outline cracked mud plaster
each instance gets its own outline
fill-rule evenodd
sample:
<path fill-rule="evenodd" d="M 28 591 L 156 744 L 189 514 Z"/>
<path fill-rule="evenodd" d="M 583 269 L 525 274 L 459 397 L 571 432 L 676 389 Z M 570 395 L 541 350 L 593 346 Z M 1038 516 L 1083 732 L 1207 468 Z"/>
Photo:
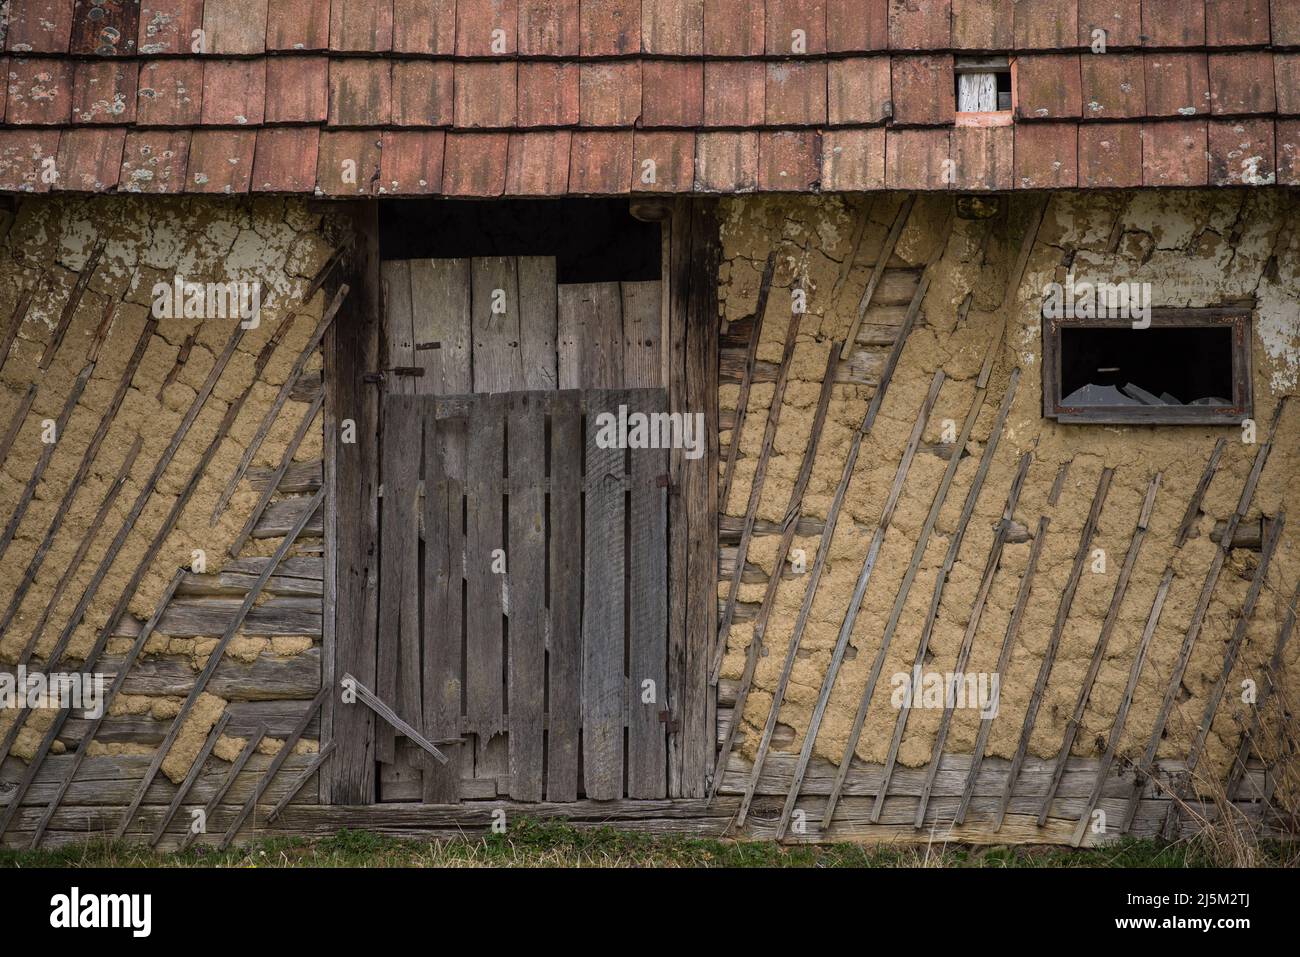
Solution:
<path fill-rule="evenodd" d="M 30 308 L 0 371 L 0 423 L 12 422 L 31 383 L 38 386 L 34 400 L 0 469 L 0 515 L 12 515 L 40 457 L 42 420 L 56 418 L 87 359 L 91 340 L 109 309 L 113 318 L 91 378 L 64 429 L 11 544 L 0 560 L 0 605 L 6 606 L 52 522 L 149 320 L 155 282 L 245 280 L 261 283 L 261 323 L 243 334 L 214 389 L 134 522 L 67 647 L 73 661 L 87 653 L 216 433 L 227 410 L 252 383 L 251 392 L 130 601 L 127 621 L 117 627 L 105 654 L 122 655 L 157 604 L 177 568 L 190 566 L 194 549 L 204 550 L 209 574 L 219 570 L 259 495 L 246 478 L 215 525 L 208 524 L 214 505 L 323 313 L 324 292 L 299 307 L 298 298 L 334 250 L 330 227 L 297 200 L 267 198 L 238 203 L 207 198 L 27 198 L 0 222 L 0 316 L 6 324 L 25 290 L 36 287 Z M 0 638 L 0 664 L 13 665 L 28 642 L 138 435 L 143 442 L 137 458 L 42 632 L 35 654 L 41 660 L 61 636 L 108 548 L 236 328 L 233 320 L 159 319 L 126 394 L 10 626 Z M 224 702 L 206 695 L 162 767 L 174 781 L 183 776 Z M 308 406 L 290 399 L 251 463 L 254 469 L 276 466 Z M 161 628 L 146 644 L 145 655 L 184 655 L 196 670 L 202 667 L 219 635 L 171 637 Z M 236 636 L 227 653 L 236 661 L 251 661 L 269 647 L 280 656 L 310 650 L 311 639 Z M 102 255 L 47 370 L 38 366 L 54 336 L 80 270 L 101 243 Z M 22 730 L 13 753 L 26 759 L 35 749 L 46 718 L 36 711 Z M 128 704 L 163 720 L 174 718 L 180 699 L 158 698 Z M 321 456 L 319 415 L 295 458 L 305 462 Z M 254 362 L 273 333 L 291 324 L 255 383 Z M 270 554 L 279 540 L 251 540 L 243 555 Z M 90 753 L 141 753 L 140 745 L 96 745 Z"/>
<path fill-rule="evenodd" d="M 871 667 L 946 461 L 934 453 L 945 418 L 959 426 L 971 408 L 987 348 L 995 351 L 988 391 L 893 636 L 855 754 L 864 761 L 883 762 L 898 713 L 891 703 L 891 676 L 912 667 L 935 581 L 1014 367 L 1022 369 L 1020 385 L 943 596 L 924 668 L 952 672 L 1020 454 L 1033 448 L 1035 457 L 1013 518 L 1033 532 L 1042 514 L 1051 520 L 1025 615 L 1005 674 L 987 754 L 1012 757 L 1101 470 L 1116 469 L 1093 544 L 1107 553 L 1105 573 L 1084 569 L 1029 743 L 1033 755 L 1055 756 L 1084 679 L 1151 476 L 1164 473 L 1150 527 L 1086 709 L 1073 753 L 1097 758 L 1104 747 L 1159 580 L 1172 559 L 1175 575 L 1120 742 L 1120 757 L 1138 757 L 1147 743 L 1215 549 L 1209 533 L 1234 510 L 1256 452 L 1236 428 L 1061 426 L 1041 417 L 1039 298 L 1045 283 L 1063 280 L 1069 255 L 1079 276 L 1151 283 L 1155 306 L 1202 306 L 1256 296 L 1252 374 L 1261 441 L 1278 400 L 1295 393 L 1300 375 L 1300 209 L 1290 194 L 1269 190 L 1053 194 L 1019 289 L 1003 297 L 1036 196 L 1013 196 L 1006 221 L 949 220 L 950 197 L 920 196 L 895 251 L 894 266 L 920 266 L 936 257 L 921 317 L 906 345 L 872 433 L 863 443 L 778 720 L 795 732 L 778 750 L 799 751 L 852 591 L 913 423 L 935 370 L 947 376 L 904 486 L 816 741 L 815 754 L 839 763 Z M 794 283 L 807 289 L 808 301 L 757 517 L 779 523 L 802 460 L 830 341 L 844 337 L 902 197 L 876 196 L 724 199 L 720 318 L 724 326 L 753 313 L 765 258 L 775 248 L 777 266 L 757 358 L 779 363 Z M 1262 684 L 1284 609 L 1300 572 L 1294 520 L 1281 541 L 1201 758 L 1201 768 L 1221 779 L 1252 712 L 1241 700 L 1241 681 Z M 1159 758 L 1183 760 L 1200 723 L 1259 554 L 1235 549 L 1225 566 L 1160 743 Z M 808 578 L 795 575 L 781 581 L 743 720 L 740 752 L 752 760 L 776 687 Z M 803 508 L 804 517 L 824 520 L 851 441 L 873 393 L 871 385 L 836 385 Z M 1032 543 L 1007 543 L 976 634 L 967 673 L 993 671 Z M 1247 519 L 1286 510 L 1300 516 L 1300 407 L 1288 407 Z M 726 515 L 744 516 L 774 388 L 753 386 Z M 916 708 L 909 716 L 898 759 L 907 767 L 927 764 L 943 709 Z M 1173 539 L 1214 442 L 1222 435 L 1229 441 L 1188 543 L 1175 551 Z M 747 620 L 731 628 L 722 677 L 739 680 L 754 626 Z M 980 721 L 976 710 L 955 710 L 945 749 L 956 754 L 972 749 Z M 766 577 L 773 571 L 779 534 L 754 537 L 747 559 Z M 767 582 L 743 583 L 738 600 L 758 606 Z M 811 566 L 820 538 L 800 535 L 793 542 Z M 1060 468 L 1072 462 L 1057 506 L 1046 500 Z M 719 407 L 734 411 L 740 388 L 724 384 Z M 972 296 L 964 322 L 959 307 Z"/>

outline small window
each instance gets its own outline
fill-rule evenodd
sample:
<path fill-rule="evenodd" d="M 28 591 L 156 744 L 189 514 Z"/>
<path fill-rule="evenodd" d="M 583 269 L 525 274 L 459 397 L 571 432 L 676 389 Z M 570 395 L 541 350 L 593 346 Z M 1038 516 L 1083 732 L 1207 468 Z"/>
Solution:
<path fill-rule="evenodd" d="M 1250 371 L 1250 310 L 1247 306 L 1203 309 L 1152 309 L 1148 328 L 1135 328 L 1131 319 L 1043 317 L 1044 416 L 1065 423 L 1183 424 L 1235 424 L 1252 414 Z"/>
<path fill-rule="evenodd" d="M 1008 57 L 958 57 L 955 63 L 956 91 L 956 121 L 958 125 L 977 125 L 990 126 L 1011 124 L 1013 105 L 1013 63 Z"/>

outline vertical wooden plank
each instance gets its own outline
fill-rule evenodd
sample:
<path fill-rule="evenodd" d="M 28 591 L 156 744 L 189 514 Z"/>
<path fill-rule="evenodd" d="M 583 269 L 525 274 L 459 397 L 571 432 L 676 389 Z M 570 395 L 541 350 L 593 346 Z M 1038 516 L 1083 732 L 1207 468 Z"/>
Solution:
<path fill-rule="evenodd" d="M 416 364 L 413 340 L 413 311 L 410 262 L 403 260 L 382 262 L 381 269 L 385 342 L 385 366 L 389 368 L 398 367 L 412 367 Z M 415 391 L 414 376 L 391 376 L 386 381 L 385 391 L 389 393 L 411 394 Z"/>
<path fill-rule="evenodd" d="M 410 299 L 413 305 L 412 316 L 413 355 L 411 364 L 424 369 L 424 376 L 414 382 L 417 393 L 442 395 L 470 393 L 472 389 L 470 345 L 470 261 L 466 259 L 425 260 L 410 260 Z"/>
<path fill-rule="evenodd" d="M 551 391 L 557 389 L 557 365 L 556 350 L 557 328 L 557 300 L 556 261 L 554 257 L 519 257 L 518 262 L 518 305 L 523 382 L 523 389 Z"/>
<path fill-rule="evenodd" d="M 667 448 L 630 450 L 631 485 L 628 530 L 628 664 L 629 692 L 627 797 L 634 798 L 660 799 L 667 796 L 666 727 L 660 712 L 666 712 L 667 650 L 667 534 L 666 489 L 660 477 L 667 475 L 668 461 Z M 650 413 L 666 411 L 667 403 L 663 390 L 633 392 L 629 411 Z M 656 298 L 653 316 L 658 321 L 658 304 Z"/>
<path fill-rule="evenodd" d="M 545 432 L 543 396 L 513 392 L 508 398 L 508 507 L 509 525 L 507 567 L 510 600 L 508 622 L 508 698 L 510 797 L 524 801 L 541 801 L 543 796 L 543 730 L 545 699 L 545 547 L 544 506 Z"/>
<path fill-rule="evenodd" d="M 623 342 L 621 293 L 618 283 L 561 284 L 558 288 L 559 314 L 559 388 L 612 389 L 623 386 Z"/>
<path fill-rule="evenodd" d="M 517 261 L 510 257 L 480 257 L 471 260 L 473 380 L 473 392 L 498 393 L 525 388 L 520 345 L 521 337 L 517 274 Z"/>
<path fill-rule="evenodd" d="M 580 683 L 582 588 L 582 477 L 584 440 L 582 429 L 580 394 L 572 390 L 558 393 L 552 410 L 550 439 L 549 568 L 548 711 L 546 792 L 548 801 L 572 801 L 577 799 L 581 687 Z"/>
<path fill-rule="evenodd" d="M 603 448 L 598 440 L 601 413 L 618 415 L 618 406 L 625 401 L 623 394 L 613 391 L 587 398 L 584 530 L 584 587 L 582 633 L 582 695 L 583 777 L 587 799 L 610 800 L 623 796 L 623 722 L 625 710 L 624 631 L 624 575 L 625 449 Z"/>
<path fill-rule="evenodd" d="M 465 575 L 467 580 L 466 603 L 466 691 L 468 727 L 477 735 L 478 757 L 486 755 L 492 738 L 504 731 L 502 577 L 493 570 L 494 552 L 504 547 L 502 521 L 502 473 L 504 462 L 504 403 L 499 395 L 477 399 L 473 404 L 467 428 L 466 529 Z"/>
<path fill-rule="evenodd" d="M 628 388 L 657 388 L 662 384 L 661 361 L 661 313 L 662 283 L 657 280 L 638 282 L 625 282 L 621 284 L 621 298 L 624 348 L 623 355 L 623 385 Z"/>

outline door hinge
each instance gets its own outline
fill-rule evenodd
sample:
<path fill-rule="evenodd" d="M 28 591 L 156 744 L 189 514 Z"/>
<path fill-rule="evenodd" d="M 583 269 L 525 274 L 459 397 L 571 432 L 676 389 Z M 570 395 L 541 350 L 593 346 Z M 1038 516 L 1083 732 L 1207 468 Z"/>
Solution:
<path fill-rule="evenodd" d="M 363 381 L 367 383 L 382 383 L 389 376 L 398 376 L 421 377 L 425 376 L 425 370 L 420 367 L 398 366 L 367 373 L 363 377 Z"/>

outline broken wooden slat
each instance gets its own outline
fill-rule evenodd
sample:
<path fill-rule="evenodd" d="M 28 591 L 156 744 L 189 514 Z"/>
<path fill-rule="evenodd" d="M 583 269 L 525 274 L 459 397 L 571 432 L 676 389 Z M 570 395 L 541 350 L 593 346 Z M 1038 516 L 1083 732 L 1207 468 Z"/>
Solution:
<path fill-rule="evenodd" d="M 399 733 L 416 745 L 441 764 L 446 764 L 449 760 L 437 747 L 366 686 L 346 672 L 341 679 L 343 687 L 353 691 L 358 702 L 362 703 Z M 322 687 L 321 696 L 326 695 L 330 689 Z"/>
<path fill-rule="evenodd" d="M 20 296 L 11 317 L 3 338 L 0 342 L 0 371 L 3 370 L 22 325 L 25 320 L 31 304 L 36 293 L 45 280 L 44 275 L 40 275 Z M 0 444 L 0 452 L 7 452 L 7 446 Z M 33 382 L 29 391 L 34 393 L 36 386 Z M 5 456 L 0 453 L 0 461 Z"/>
<path fill-rule="evenodd" d="M 31 383 L 28 388 L 23 398 L 20 402 L 10 425 L 0 443 L 0 462 L 6 458 L 34 402 L 38 388 L 37 383 Z"/>
<path fill-rule="evenodd" d="M 857 312 L 841 349 L 840 359 L 847 359 L 866 312 L 869 307 L 876 288 L 893 254 L 916 200 L 915 194 L 908 194 L 897 214 L 883 245 L 858 306 Z"/>
<path fill-rule="evenodd" d="M 557 392 L 551 420 L 550 489 L 548 508 L 550 584 L 548 653 L 549 727 L 547 735 L 547 800 L 563 802 L 576 800 L 578 792 L 579 738 L 581 723 L 581 690 L 582 542 L 579 532 L 582 520 L 582 458 L 584 446 L 579 392 L 573 391 Z"/>
<path fill-rule="evenodd" d="M 1197 485 L 1187 507 L 1175 538 L 1175 547 L 1180 548 L 1186 543 L 1193 525 L 1200 514 L 1201 504 L 1217 469 L 1220 458 L 1226 444 L 1226 438 L 1220 437 L 1216 442 Z"/>
<path fill-rule="evenodd" d="M 1061 464 L 1048 496 L 1048 504 L 1052 507 L 1056 507 L 1068 475 L 1072 459 L 1068 459 Z"/>
<path fill-rule="evenodd" d="M 273 824 L 279 816 L 312 777 L 317 773 L 324 762 L 332 753 L 336 746 L 336 742 L 331 742 L 319 750 L 310 762 L 288 786 L 279 800 L 266 817 L 267 824 Z"/>
<path fill-rule="evenodd" d="M 247 740 L 244 747 L 233 763 L 223 782 L 214 793 L 204 809 L 202 820 L 202 830 L 197 830 L 191 825 L 186 831 L 185 837 L 181 840 L 178 850 L 183 852 L 199 833 L 206 833 L 207 822 L 212 818 L 223 799 L 257 749 L 265 735 L 265 729 L 257 729 Z"/>
<path fill-rule="evenodd" d="M 102 239 L 92 250 L 79 273 L 50 339 L 47 343 L 38 364 L 39 370 L 43 372 L 48 370 L 53 361 L 54 357 L 61 345 L 105 248 L 105 243 Z"/>
<path fill-rule="evenodd" d="M 156 847 L 202 771 L 215 746 L 229 723 L 231 716 L 228 710 L 223 712 L 208 734 L 186 777 L 178 788 L 173 799 L 159 820 L 150 839 L 150 845 Z"/>
<path fill-rule="evenodd" d="M 735 419 L 723 474 L 720 481 L 718 495 L 721 510 L 725 511 L 734 475 L 739 445 L 739 438 L 743 430 L 748 410 L 748 403 L 754 372 L 757 349 L 760 340 L 775 269 L 776 251 L 772 249 L 766 260 L 759 287 L 757 301 L 744 358 L 736 407 Z"/>

